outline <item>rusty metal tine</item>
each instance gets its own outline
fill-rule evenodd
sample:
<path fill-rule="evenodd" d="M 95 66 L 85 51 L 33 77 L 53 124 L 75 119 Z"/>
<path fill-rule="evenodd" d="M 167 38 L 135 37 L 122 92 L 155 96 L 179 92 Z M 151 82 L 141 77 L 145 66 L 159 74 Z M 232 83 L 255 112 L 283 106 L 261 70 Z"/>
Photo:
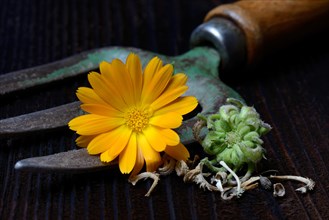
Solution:
<path fill-rule="evenodd" d="M 92 70 L 98 69 L 99 63 L 102 61 L 110 61 L 116 58 L 124 60 L 130 52 L 141 53 L 141 50 L 136 48 L 108 47 L 83 52 L 61 60 L 51 63 L 31 68 L 8 73 L 6 74 L 0 75 L 0 95 L 4 95 L 42 85 L 86 73 Z"/>
<path fill-rule="evenodd" d="M 4 137 L 14 135 L 36 131 L 47 130 L 53 129 L 65 126 L 71 119 L 78 115 L 84 114 L 80 108 L 80 102 L 78 101 L 71 103 L 47 109 L 40 111 L 1 120 L 0 121 L 0 137 Z"/>
<path fill-rule="evenodd" d="M 139 50 L 138 53 L 141 57 L 142 62 L 146 62 L 155 56 L 158 56 L 167 63 L 175 62 L 175 70 L 178 72 L 185 72 L 189 78 L 187 84 L 190 89 L 187 91 L 186 95 L 191 95 L 197 97 L 202 108 L 202 113 L 205 114 L 216 112 L 218 107 L 225 102 L 226 98 L 230 97 L 234 97 L 242 100 L 240 96 L 234 91 L 219 80 L 217 70 L 220 59 L 219 55 L 216 50 L 209 47 L 196 47 L 188 52 L 179 56 L 173 57 L 162 56 L 151 52 Z M 15 134 L 52 129 L 64 126 L 72 119 L 77 116 L 83 114 L 79 107 L 79 102 L 75 102 L 75 103 L 64 105 L 41 111 L 27 114 L 6 119 L 0 120 L 0 136 L 7 136 Z M 121 51 L 120 59 L 124 59 L 130 53 L 130 49 L 122 48 Z M 117 54 L 119 49 L 117 47 Z"/>
<path fill-rule="evenodd" d="M 18 161 L 15 165 L 15 169 L 20 171 L 39 172 L 45 172 L 78 173 L 93 172 L 95 171 L 107 169 L 116 165 L 117 165 L 117 159 L 109 163 L 104 163 L 100 161 L 99 156 L 95 156 L 89 155 L 86 149 L 81 149 L 77 150 L 73 150 L 69 151 L 46 156 L 37 157 L 29 158 Z"/>

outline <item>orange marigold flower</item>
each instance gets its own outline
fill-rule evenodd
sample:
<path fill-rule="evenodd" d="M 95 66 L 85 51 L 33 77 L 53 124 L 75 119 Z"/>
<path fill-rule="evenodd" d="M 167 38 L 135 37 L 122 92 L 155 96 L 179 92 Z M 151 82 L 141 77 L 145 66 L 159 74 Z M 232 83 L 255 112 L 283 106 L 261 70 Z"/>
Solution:
<path fill-rule="evenodd" d="M 186 160 L 190 154 L 181 142 L 179 136 L 173 129 L 178 128 L 182 123 L 182 115 L 189 113 L 197 106 L 197 99 L 191 96 L 181 97 L 187 90 L 187 77 L 184 73 L 173 74 L 173 66 L 169 64 L 164 65 L 158 57 L 154 57 L 146 66 L 143 72 L 139 56 L 130 53 L 125 64 L 118 59 L 114 59 L 111 63 L 105 62 L 100 63 L 100 73 L 92 72 L 87 76 L 92 88 L 80 87 L 77 91 L 77 96 L 82 103 L 81 108 L 89 114 L 76 117 L 69 122 L 69 127 L 80 135 L 76 141 L 79 146 L 87 147 L 88 153 L 93 155 L 100 154 L 101 161 L 110 162 L 118 157 L 120 172 L 126 173 L 138 174 L 146 161 L 146 170 L 150 172 L 155 171 L 161 163 L 161 157 L 160 152 L 164 152 L 177 160 Z"/>

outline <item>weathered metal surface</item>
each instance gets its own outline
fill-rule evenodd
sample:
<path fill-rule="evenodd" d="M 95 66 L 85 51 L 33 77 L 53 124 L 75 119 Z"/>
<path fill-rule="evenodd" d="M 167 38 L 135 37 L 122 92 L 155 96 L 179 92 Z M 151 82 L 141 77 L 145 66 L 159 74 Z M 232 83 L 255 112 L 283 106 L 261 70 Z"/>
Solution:
<path fill-rule="evenodd" d="M 116 57 L 120 59 L 125 60 L 128 54 L 131 52 L 137 53 L 141 58 L 143 65 L 155 56 L 159 56 L 166 63 L 173 63 L 176 72 L 183 72 L 187 74 L 189 78 L 187 83 L 189 89 L 186 95 L 192 95 L 198 98 L 201 107 L 201 111 L 204 115 L 211 113 L 216 112 L 220 105 L 224 103 L 227 97 L 241 98 L 237 93 L 220 81 L 217 70 L 219 65 L 219 55 L 214 49 L 207 47 L 197 47 L 182 55 L 173 57 L 158 55 L 154 53 L 133 48 L 121 48 L 115 47 L 112 55 L 108 50 L 99 51 L 88 57 L 94 57 L 88 62 L 91 63 L 96 60 L 100 62 L 106 53 L 108 56 L 108 61 Z M 75 117 L 84 113 L 79 108 L 79 102 L 68 104 L 45 110 L 6 119 L 0 121 L 0 136 L 6 136 L 46 130 L 67 126 L 68 122 Z M 183 122 L 185 123 L 177 130 L 185 144 L 193 141 L 192 131 L 191 128 L 195 122 L 196 118 L 192 118 Z M 88 63 L 85 59 L 84 61 L 79 62 L 83 67 L 71 66 L 67 66 L 53 71 L 52 76 L 56 72 L 63 76 L 73 74 L 72 70 L 77 69 L 86 71 L 87 67 L 82 65 Z M 54 66 L 48 66 L 48 68 L 54 68 Z M 49 75 L 47 80 L 51 80 Z M 68 62 L 65 59 L 63 63 Z"/>
<path fill-rule="evenodd" d="M 19 91 L 71 77 L 79 75 L 98 68 L 99 63 L 104 60 L 109 61 L 115 58 L 118 58 L 124 60 L 128 53 L 132 51 L 142 56 L 144 61 L 157 54 L 148 51 L 144 51 L 134 48 L 112 47 L 106 47 L 80 53 L 59 61 L 44 65 L 27 69 L 0 75 L 0 95 L 8 94 L 12 92 Z M 229 72 L 237 67 L 243 66 L 246 58 L 246 52 L 245 37 L 242 31 L 232 22 L 226 19 L 220 18 L 216 18 L 202 24 L 193 31 L 190 41 L 192 47 L 198 47 L 204 44 L 212 44 L 220 54 L 221 58 L 221 70 L 224 71 Z M 168 58 L 173 60 L 180 58 L 180 56 L 175 58 Z M 213 59 L 210 55 L 206 59 Z M 217 69 L 213 69 L 212 73 Z"/>
<path fill-rule="evenodd" d="M 41 172 L 62 172 L 60 173 L 68 172 L 72 173 L 87 172 L 91 172 L 98 171 L 103 169 L 107 169 L 111 166 L 118 165 L 116 160 L 112 162 L 108 163 L 104 163 L 100 161 L 99 156 L 89 155 L 86 149 L 81 149 L 79 150 L 73 150 L 59 153 L 47 156 L 36 157 L 24 159 L 20 161 L 15 164 L 15 169 L 23 171 L 27 171 L 34 172 L 32 171 Z"/>
<path fill-rule="evenodd" d="M 26 89 L 42 85 L 78 75 L 82 74 L 94 69 L 97 69 L 100 62 L 104 60 L 110 60 L 115 58 L 124 56 L 130 50 L 126 49 L 117 47 L 109 47 L 107 48 L 97 49 L 80 53 L 59 61 L 27 69 L 9 73 L 0 76 L 0 95 L 8 94 L 9 93 Z"/>
<path fill-rule="evenodd" d="M 182 55 L 175 57 L 168 57 L 136 49 L 122 49 L 116 48 L 116 56 L 125 61 L 126 56 L 132 51 L 138 54 L 144 64 L 154 56 L 158 56 L 166 63 L 173 63 L 176 73 L 183 72 L 187 74 L 189 78 L 187 84 L 190 88 L 186 94 L 196 96 L 199 101 L 201 111 L 204 115 L 216 112 L 221 105 L 225 102 L 226 98 L 231 97 L 242 99 L 237 93 L 220 81 L 217 70 L 220 62 L 219 55 L 214 49 L 207 47 L 197 47 Z M 67 105 L 60 106 L 54 109 L 46 110 L 0 121 L 0 134 L 4 135 L 33 131 L 44 130 L 67 125 L 68 121 L 83 113 L 78 107 L 78 102 Z M 43 157 L 31 158 L 20 161 L 16 164 L 15 168 L 21 170 L 42 172 L 45 171 L 51 172 L 56 171 L 76 172 L 81 170 L 92 171 L 100 169 L 111 164 L 104 164 L 100 162 L 98 157 L 92 157 L 85 153 L 85 149 L 81 149 Z M 180 136 L 182 143 L 187 144 L 193 142 L 192 128 L 197 119 L 193 117 L 184 121 L 182 126 L 177 131 Z M 54 118 L 52 114 L 56 114 L 56 123 L 47 117 Z M 103 53 L 100 53 L 98 59 L 103 58 Z M 66 68 L 57 70 L 63 72 Z M 27 124 L 22 129 L 22 123 Z M 80 159 L 71 159 L 82 156 Z M 89 161 L 88 163 L 81 161 Z M 118 50 L 122 51 L 119 54 Z"/>
<path fill-rule="evenodd" d="M 79 115 L 84 113 L 80 108 L 81 103 L 78 101 L 74 102 L 68 104 L 40 111 L 22 115 L 15 117 L 4 119 L 0 121 L 0 137 L 5 137 L 33 132 L 49 130 L 65 126 L 74 116 Z"/>

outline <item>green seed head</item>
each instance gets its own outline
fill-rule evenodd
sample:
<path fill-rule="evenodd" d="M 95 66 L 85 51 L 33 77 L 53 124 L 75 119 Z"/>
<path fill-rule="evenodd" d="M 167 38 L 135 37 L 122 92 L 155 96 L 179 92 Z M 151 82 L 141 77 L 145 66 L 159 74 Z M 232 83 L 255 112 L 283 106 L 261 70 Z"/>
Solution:
<path fill-rule="evenodd" d="M 261 146 L 263 142 L 260 137 L 272 129 L 268 124 L 263 122 L 260 118 L 256 110 L 252 107 L 247 106 L 238 100 L 234 99 L 228 99 L 227 104 L 220 107 L 218 113 L 206 117 L 204 116 L 200 116 L 201 119 L 206 121 L 208 132 L 206 136 L 201 143 L 206 153 L 215 156 L 217 162 L 223 161 L 231 166 L 235 170 L 241 169 L 244 164 L 255 164 L 261 160 L 264 155 L 265 149 Z"/>

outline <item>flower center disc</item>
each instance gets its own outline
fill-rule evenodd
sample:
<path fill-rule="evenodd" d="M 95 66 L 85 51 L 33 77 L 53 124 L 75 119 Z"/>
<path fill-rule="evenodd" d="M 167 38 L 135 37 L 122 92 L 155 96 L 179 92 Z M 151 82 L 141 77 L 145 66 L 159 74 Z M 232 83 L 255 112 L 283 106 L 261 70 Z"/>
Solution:
<path fill-rule="evenodd" d="M 149 119 L 149 115 L 147 111 L 145 110 L 141 110 L 134 107 L 134 108 L 129 109 L 126 113 L 125 119 L 126 121 L 127 126 L 129 127 L 136 132 L 140 132 L 148 125 Z"/>
<path fill-rule="evenodd" d="M 233 145 L 239 142 L 241 139 L 240 134 L 239 136 L 236 132 L 232 131 L 230 132 L 228 132 L 226 137 L 226 141 L 229 145 Z"/>

